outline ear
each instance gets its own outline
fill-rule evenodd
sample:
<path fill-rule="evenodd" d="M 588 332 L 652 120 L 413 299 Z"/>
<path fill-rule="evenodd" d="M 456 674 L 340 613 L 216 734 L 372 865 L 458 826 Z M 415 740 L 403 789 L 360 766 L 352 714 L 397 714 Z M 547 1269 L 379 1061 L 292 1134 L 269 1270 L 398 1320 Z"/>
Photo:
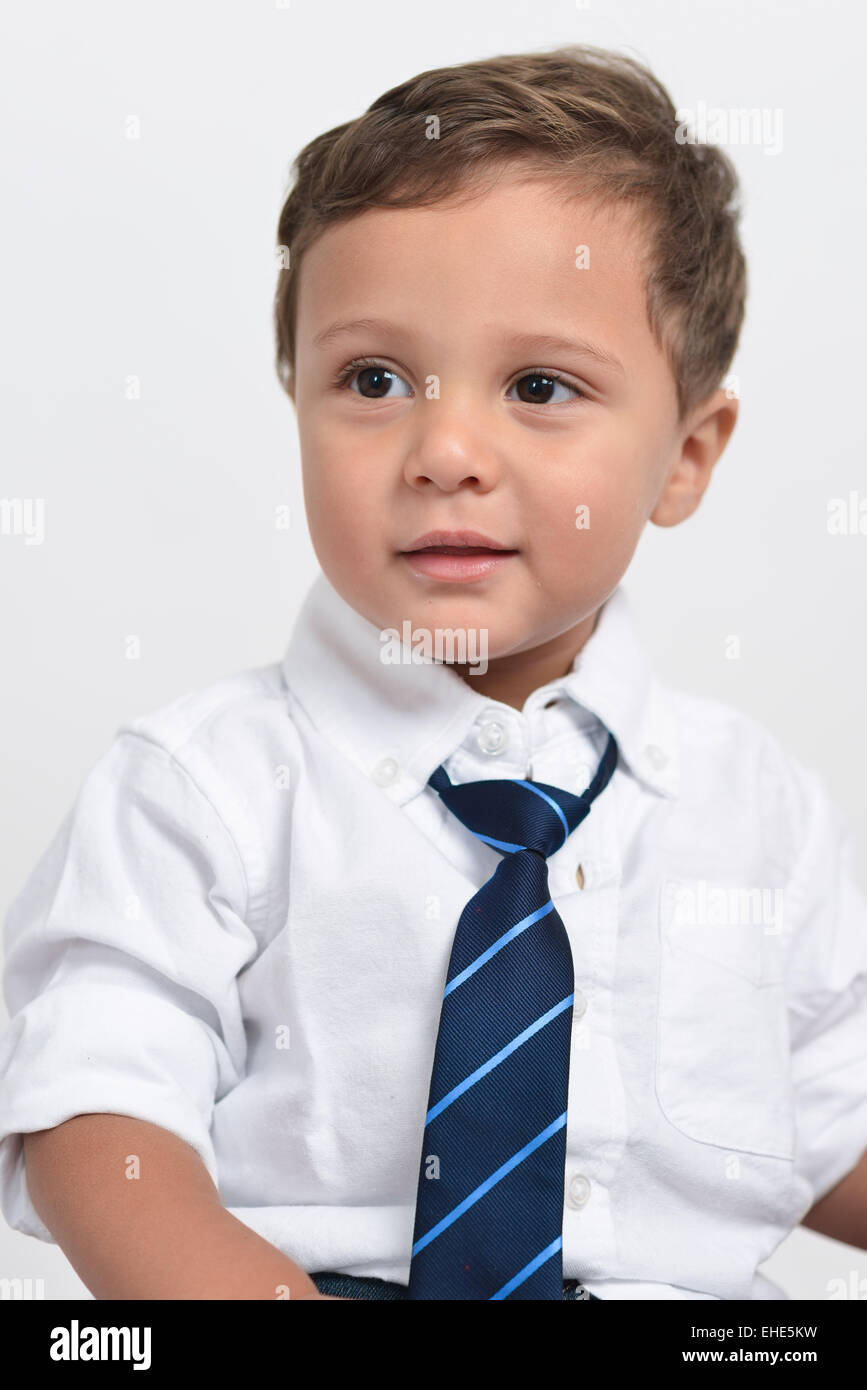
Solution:
<path fill-rule="evenodd" d="M 673 526 L 684 520 L 696 510 L 708 485 L 714 465 L 722 454 L 736 423 L 739 403 L 737 398 L 730 398 L 725 389 L 720 388 L 704 400 L 692 413 L 680 431 L 674 457 L 663 486 L 649 520 L 660 526 Z"/>

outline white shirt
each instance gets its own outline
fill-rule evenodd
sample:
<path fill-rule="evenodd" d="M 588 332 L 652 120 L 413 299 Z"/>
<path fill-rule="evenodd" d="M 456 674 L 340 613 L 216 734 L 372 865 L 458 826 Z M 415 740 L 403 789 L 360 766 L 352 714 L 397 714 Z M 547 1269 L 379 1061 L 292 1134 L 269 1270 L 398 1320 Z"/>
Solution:
<path fill-rule="evenodd" d="M 533 692 L 521 711 L 484 698 L 442 663 L 383 665 L 379 629 L 353 611 L 320 574 L 306 596 L 283 661 L 234 675 L 122 726 L 7 915 L 4 991 L 11 1018 L 0 1040 L 0 1206 L 14 1229 L 51 1241 L 27 1194 L 20 1133 L 55 1126 L 79 1112 L 116 1112 L 149 1120 L 183 1137 L 202 1156 L 227 1208 L 311 1273 L 329 1269 L 408 1283 L 416 1191 L 436 1032 L 453 935 L 461 910 L 501 861 L 448 811 L 426 780 L 441 762 L 454 783 L 483 777 L 531 777 L 579 792 L 587 785 L 612 731 L 619 744 L 619 766 L 587 818 L 548 861 L 551 892 L 571 940 L 576 983 L 567 1132 L 562 1268 L 602 1298 L 786 1298 L 756 1267 L 867 1149 L 867 907 L 853 880 L 851 831 L 815 776 L 752 719 L 720 703 L 665 687 L 651 670 L 622 586 L 611 595 L 570 674 Z"/>

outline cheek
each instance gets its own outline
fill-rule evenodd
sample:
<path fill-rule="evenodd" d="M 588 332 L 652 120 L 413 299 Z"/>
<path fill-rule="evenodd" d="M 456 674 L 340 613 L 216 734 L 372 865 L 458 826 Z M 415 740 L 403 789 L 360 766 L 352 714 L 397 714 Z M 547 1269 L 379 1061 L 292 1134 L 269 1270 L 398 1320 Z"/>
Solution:
<path fill-rule="evenodd" d="M 363 591 L 366 584 L 374 582 L 382 562 L 383 535 L 382 507 L 376 505 L 376 490 L 366 483 L 363 465 L 358 459 L 318 458 L 305 452 L 303 487 L 307 525 L 313 547 L 321 566 L 337 589 L 345 596 Z"/>
<path fill-rule="evenodd" d="M 369 481 L 371 476 L 355 442 L 341 439 L 333 427 L 307 420 L 299 432 L 304 496 L 309 526 L 336 538 L 344 537 L 350 545 L 353 534 L 361 527 L 372 491 Z"/>
<path fill-rule="evenodd" d="M 607 465 L 596 469 L 583 466 L 527 499 L 525 516 L 534 516 L 533 531 L 535 538 L 542 539 L 552 558 L 564 559 L 572 555 L 596 554 L 603 547 L 608 548 L 637 539 L 643 522 L 643 499 L 630 476 L 621 469 Z"/>

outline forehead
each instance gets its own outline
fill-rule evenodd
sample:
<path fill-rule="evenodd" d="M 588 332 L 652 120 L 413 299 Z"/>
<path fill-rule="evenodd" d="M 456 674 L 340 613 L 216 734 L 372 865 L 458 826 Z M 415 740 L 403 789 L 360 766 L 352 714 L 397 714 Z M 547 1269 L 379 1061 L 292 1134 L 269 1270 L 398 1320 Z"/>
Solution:
<path fill-rule="evenodd" d="M 604 342 L 617 357 L 657 352 L 646 316 L 647 232 L 628 207 L 613 202 L 602 208 L 589 199 L 569 192 L 562 183 L 515 174 L 468 198 L 464 195 L 425 207 L 371 209 L 327 228 L 304 253 L 300 264 L 296 337 L 298 352 L 312 349 L 314 339 L 334 321 L 378 317 L 405 324 L 432 344 L 460 333 L 482 347 L 485 339 L 509 329 L 552 332 L 570 327 Z"/>

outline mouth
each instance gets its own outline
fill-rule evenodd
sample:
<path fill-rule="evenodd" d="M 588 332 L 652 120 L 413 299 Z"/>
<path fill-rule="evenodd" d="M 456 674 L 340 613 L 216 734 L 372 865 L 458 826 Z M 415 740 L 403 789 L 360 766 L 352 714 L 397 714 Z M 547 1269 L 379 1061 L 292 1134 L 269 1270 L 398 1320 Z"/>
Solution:
<path fill-rule="evenodd" d="M 434 531 L 420 536 L 406 549 L 399 552 L 413 571 L 422 576 L 448 582 L 465 582 L 484 578 L 505 567 L 509 559 L 519 553 L 517 549 L 509 547 L 481 533 L 473 531 Z"/>

